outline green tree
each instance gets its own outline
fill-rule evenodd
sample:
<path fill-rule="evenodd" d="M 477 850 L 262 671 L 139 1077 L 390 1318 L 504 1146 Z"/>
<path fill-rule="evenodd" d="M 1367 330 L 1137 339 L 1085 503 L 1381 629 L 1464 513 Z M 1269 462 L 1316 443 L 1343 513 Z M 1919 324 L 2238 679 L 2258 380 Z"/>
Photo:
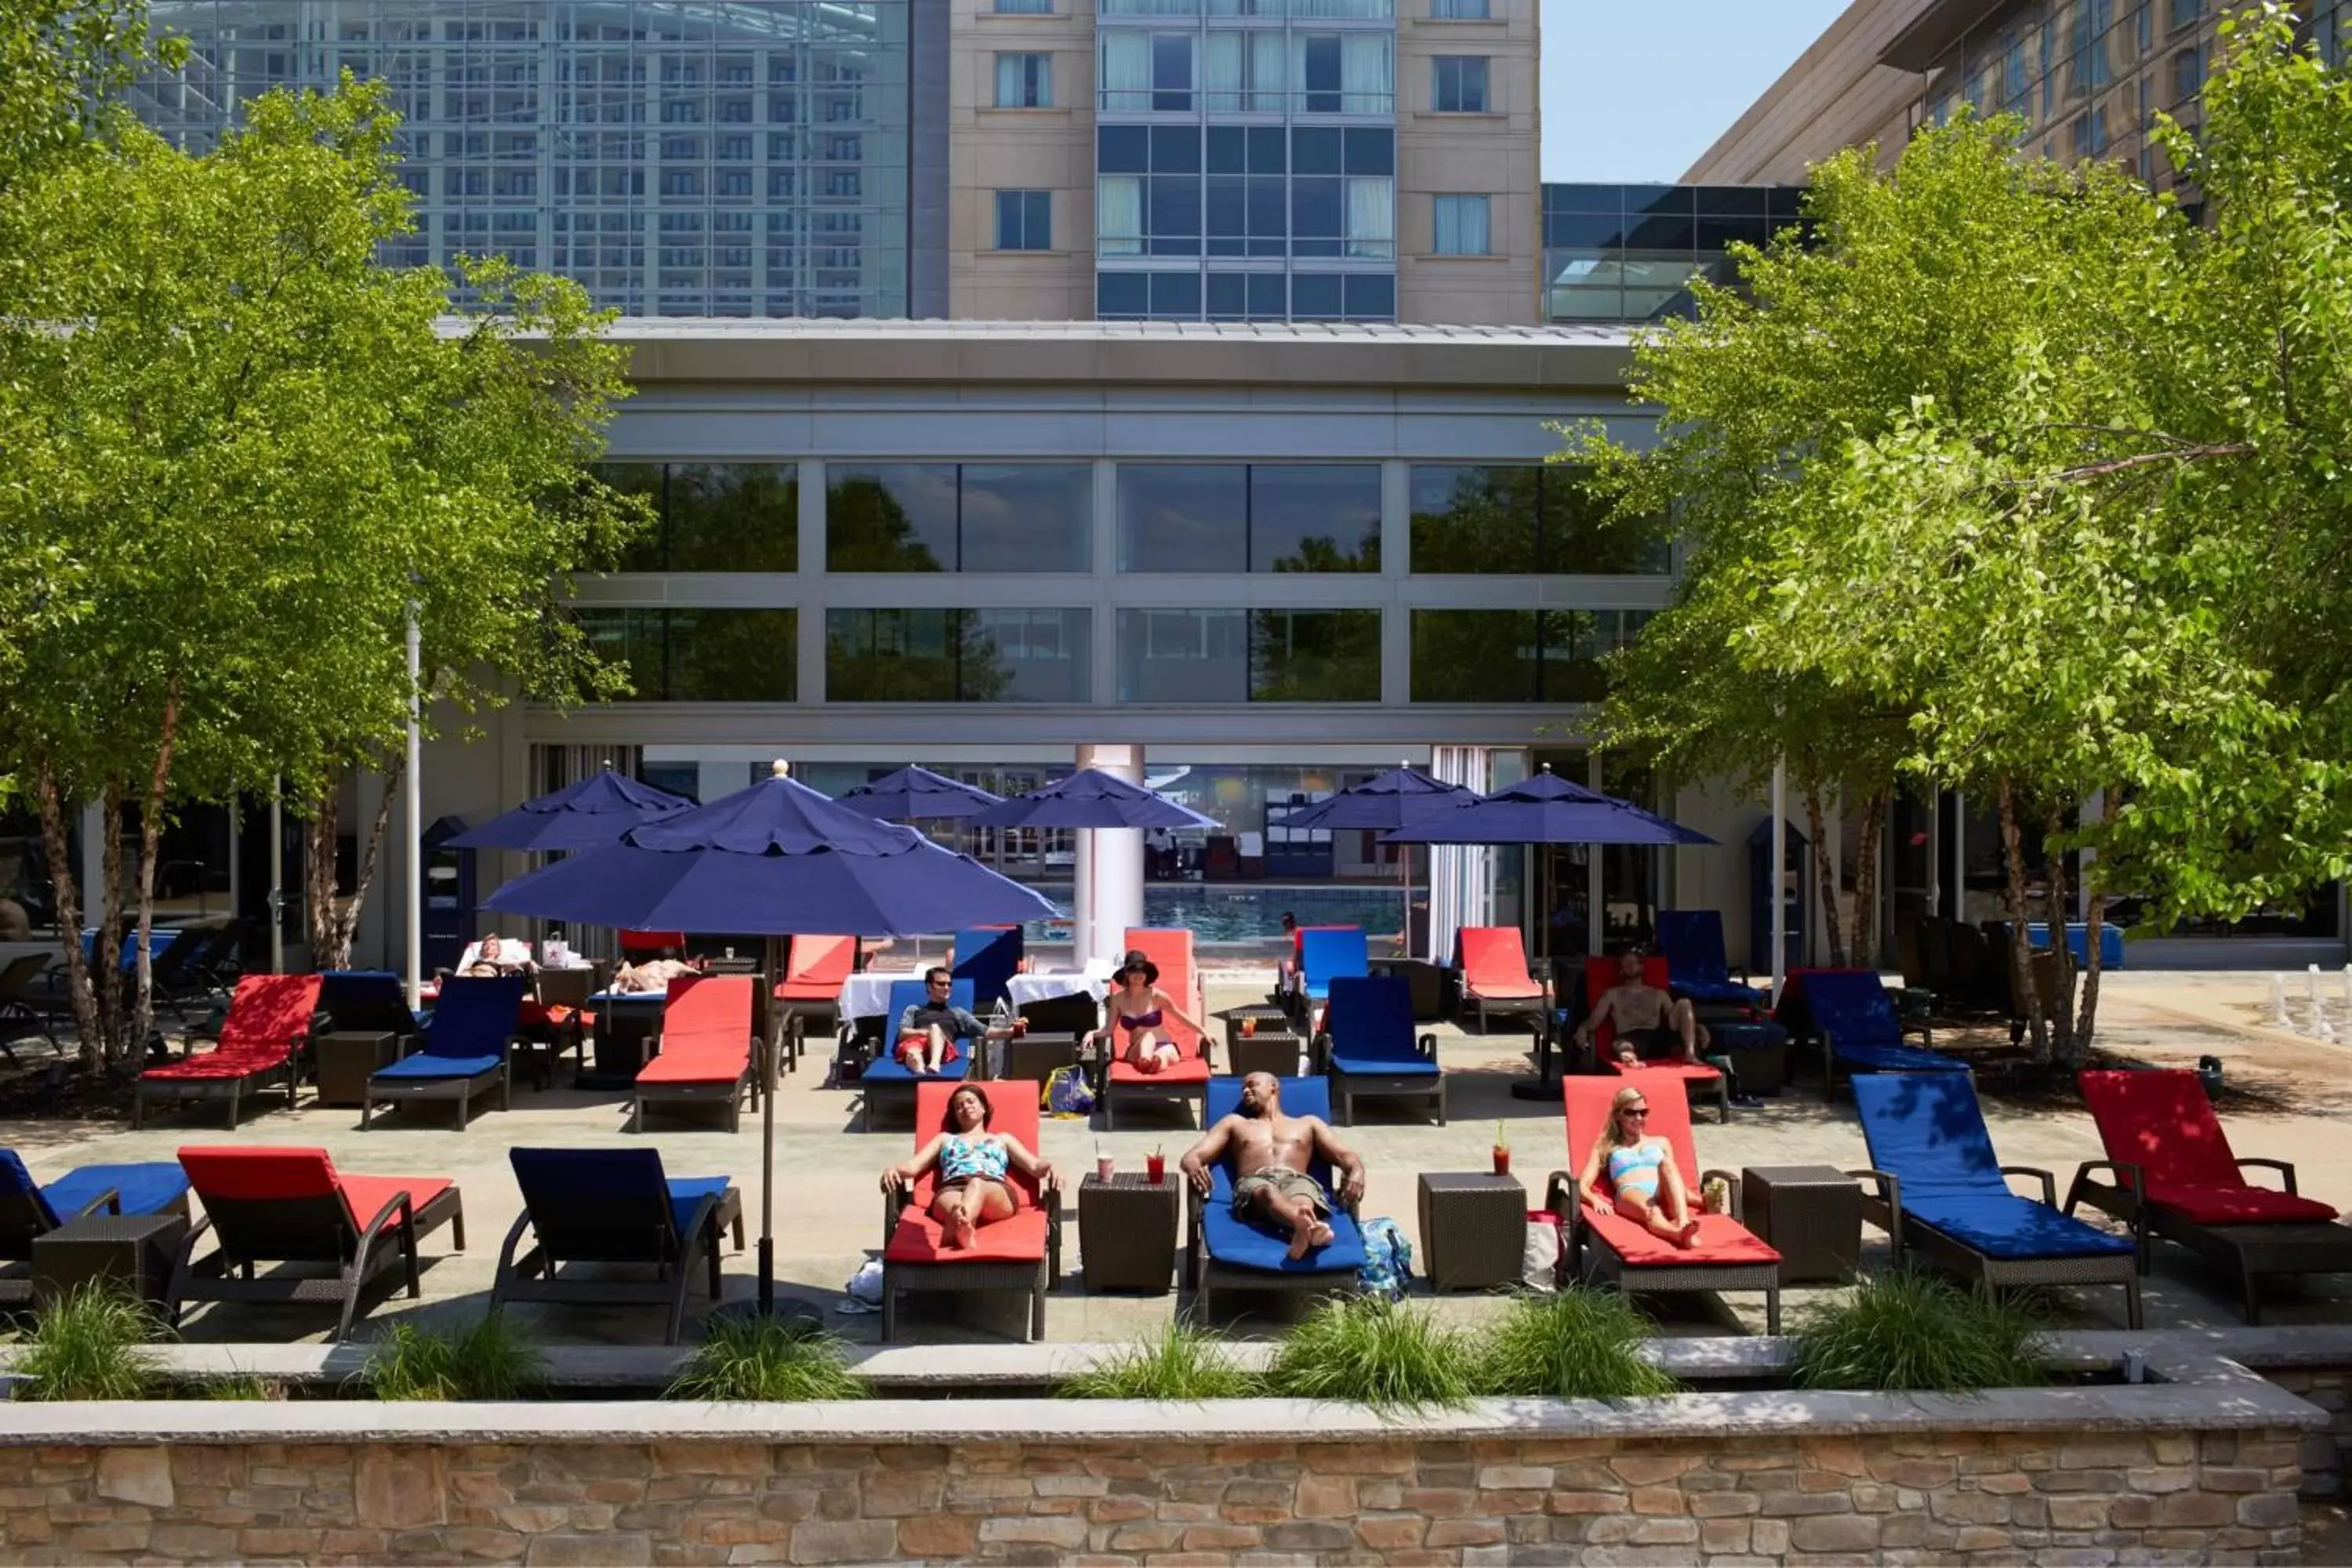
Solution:
<path fill-rule="evenodd" d="M 184 40 L 150 40 L 146 0 L 12 0 L 0 13 L 0 197 L 21 183 L 78 155 L 121 121 L 116 94 L 144 63 L 176 68 L 186 54 Z"/>

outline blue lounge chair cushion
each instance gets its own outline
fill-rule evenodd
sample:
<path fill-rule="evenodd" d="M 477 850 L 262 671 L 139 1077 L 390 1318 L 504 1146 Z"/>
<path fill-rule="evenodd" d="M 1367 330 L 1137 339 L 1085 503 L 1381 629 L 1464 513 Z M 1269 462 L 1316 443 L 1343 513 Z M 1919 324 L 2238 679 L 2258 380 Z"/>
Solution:
<path fill-rule="evenodd" d="M 530 982 L 522 975 L 457 977 L 444 983 L 430 1021 L 421 1036 L 422 1056 L 449 1058 L 444 1076 L 451 1075 L 457 1064 L 500 1053 L 520 1025 L 520 1011 Z M 413 1072 L 406 1076 L 433 1076 L 429 1073 Z"/>
<path fill-rule="evenodd" d="M 1290 1274 L 1323 1274 L 1359 1270 L 1366 1261 L 1363 1237 L 1355 1219 L 1338 1206 L 1333 1174 L 1327 1161 L 1312 1159 L 1307 1172 L 1333 1196 L 1333 1241 L 1295 1262 L 1287 1257 L 1287 1239 L 1235 1216 L 1233 1212 L 1234 1176 L 1231 1153 L 1210 1167 L 1212 1190 L 1202 1201 L 1202 1235 L 1207 1255 L 1220 1264 Z M 1329 1090 L 1325 1079 L 1284 1078 L 1278 1080 L 1281 1107 L 1287 1115 L 1329 1118 Z M 1228 1076 L 1210 1079 L 1205 1093 L 1204 1121 L 1211 1128 L 1240 1108 L 1241 1079 Z"/>
<path fill-rule="evenodd" d="M 377 1079 L 394 1079 L 404 1081 L 465 1079 L 497 1071 L 505 1058 L 498 1055 L 459 1058 L 421 1052 L 403 1058 L 376 1070 L 371 1077 Z"/>
<path fill-rule="evenodd" d="M 928 1079 L 945 1080 L 961 1079 L 967 1076 L 973 1056 L 970 1042 L 963 1042 L 962 1053 L 943 1062 L 938 1074 L 916 1073 L 893 1057 L 883 1057 L 866 1065 L 862 1075 L 865 1081 L 916 1082 Z"/>
<path fill-rule="evenodd" d="M 1305 995 L 1316 1000 L 1327 1000 L 1330 983 L 1334 978 L 1363 977 L 1369 974 L 1368 940 L 1361 929 L 1350 928 L 1336 930 L 1308 930 L 1302 933 L 1300 948 L 1301 982 Z"/>
<path fill-rule="evenodd" d="M 729 1178 L 721 1177 L 668 1179 L 666 1184 L 670 1196 L 674 1226 L 682 1237 L 688 1235 L 697 1208 L 704 1199 L 720 1197 L 730 1185 Z"/>
<path fill-rule="evenodd" d="M 728 1184 L 724 1178 L 667 1179 L 657 1151 L 650 1148 L 604 1149 L 514 1148 L 509 1155 L 525 1205 L 544 1244 L 551 1232 L 566 1237 L 566 1248 L 603 1247 L 604 1261 L 620 1261 L 637 1255 L 648 1261 L 658 1260 L 667 1245 L 657 1231 L 617 1232 L 610 1224 L 596 1227 L 585 1222 L 617 1212 L 665 1219 L 678 1240 L 701 1197 Z M 622 1242 L 644 1242 L 642 1253 Z"/>
<path fill-rule="evenodd" d="M 1906 1221 L 1919 1221 L 1988 1257 L 2010 1260 L 2113 1255 L 2133 1251 L 2131 1239 L 2100 1230 L 2038 1201 L 2014 1194 L 1957 1197 L 1933 1196 L 1914 1200 L 1906 1189 L 1903 1205 Z"/>
<path fill-rule="evenodd" d="M 1342 976 L 1333 978 L 1327 1026 L 1331 1039 L 1330 1062 L 1340 1072 L 1390 1076 L 1438 1075 L 1438 1064 L 1420 1052 L 1415 1042 L 1409 982 L 1401 976 Z"/>
<path fill-rule="evenodd" d="M 122 1215 L 156 1215 L 184 1197 L 190 1185 L 184 1170 L 176 1161 L 165 1163 L 142 1163 L 91 1165 L 77 1168 L 42 1189 L 43 1195 L 62 1224 L 108 1189 L 118 1192 Z"/>
<path fill-rule="evenodd" d="M 1407 1057 L 1381 1053 L 1349 1053 L 1334 1048 L 1329 1057 L 1331 1065 L 1343 1073 L 1395 1077 L 1424 1075 L 1434 1078 L 1441 1072 L 1439 1065 L 1415 1052 Z"/>
<path fill-rule="evenodd" d="M 1685 979 L 1677 975 L 1671 978 L 1669 989 L 1672 994 L 1698 1004 L 1760 1007 L 1768 1002 L 1765 993 L 1758 988 L 1727 980 Z"/>
<path fill-rule="evenodd" d="M 1840 1061 L 1873 1073 L 1895 1074 L 1965 1074 L 1969 1069 L 1966 1062 L 1926 1048 L 1898 1045 L 1843 1045 L 1832 1037 L 1832 1049 Z"/>
<path fill-rule="evenodd" d="M 1024 955 L 1023 932 L 1016 927 L 1008 929 L 970 928 L 956 931 L 954 941 L 955 963 L 950 974 L 956 979 L 967 983 L 972 994 L 963 1005 L 978 1009 L 1008 999 L 1010 979 L 1016 973 Z"/>

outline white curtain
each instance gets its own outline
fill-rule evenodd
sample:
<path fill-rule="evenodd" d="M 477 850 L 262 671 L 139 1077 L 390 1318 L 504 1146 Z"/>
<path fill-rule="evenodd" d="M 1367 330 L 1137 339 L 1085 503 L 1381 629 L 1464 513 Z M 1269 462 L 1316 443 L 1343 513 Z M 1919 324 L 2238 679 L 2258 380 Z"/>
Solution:
<path fill-rule="evenodd" d="M 1245 107 L 1258 112 L 1282 112 L 1285 107 L 1286 54 L 1283 35 L 1272 32 L 1259 32 L 1252 35 L 1250 66 L 1251 100 Z"/>
<path fill-rule="evenodd" d="M 1393 110 L 1392 37 L 1387 32 L 1350 32 L 1341 36 L 1342 111 L 1350 114 L 1388 114 Z"/>
<path fill-rule="evenodd" d="M 1150 108 L 1151 65 L 1150 35 L 1137 29 L 1106 29 L 1102 34 L 1102 108 L 1114 110 L 1145 110 Z"/>
<path fill-rule="evenodd" d="M 1491 924 L 1493 906 L 1487 868 L 1490 852 L 1485 846 L 1432 846 L 1430 868 L 1430 914 L 1426 958 L 1441 963 L 1453 963 L 1457 933 L 1462 927 Z M 1433 746 L 1430 775 L 1441 782 L 1462 784 L 1483 791 L 1489 786 L 1487 754 L 1484 748 L 1442 745 Z"/>
<path fill-rule="evenodd" d="M 1388 178 L 1351 177 L 1347 180 L 1347 256 L 1384 260 L 1394 255 L 1392 181 Z"/>
<path fill-rule="evenodd" d="M 1442 256 L 1484 256 L 1489 254 L 1489 201 L 1486 195 L 1438 195 L 1433 198 L 1435 252 Z"/>
<path fill-rule="evenodd" d="M 1051 56 L 1019 53 L 998 53 L 996 58 L 996 106 L 1000 108 L 1040 108 L 1052 106 Z"/>
<path fill-rule="evenodd" d="M 1203 44 L 1202 85 L 1206 97 L 1205 108 L 1212 111 L 1234 111 L 1245 108 L 1242 95 L 1244 79 L 1243 61 L 1244 33 L 1234 29 L 1208 30 Z"/>
<path fill-rule="evenodd" d="M 1142 253 L 1142 180 L 1133 174 L 1106 174 L 1098 177 L 1097 204 L 1097 252 L 1103 255 L 1138 255 Z"/>

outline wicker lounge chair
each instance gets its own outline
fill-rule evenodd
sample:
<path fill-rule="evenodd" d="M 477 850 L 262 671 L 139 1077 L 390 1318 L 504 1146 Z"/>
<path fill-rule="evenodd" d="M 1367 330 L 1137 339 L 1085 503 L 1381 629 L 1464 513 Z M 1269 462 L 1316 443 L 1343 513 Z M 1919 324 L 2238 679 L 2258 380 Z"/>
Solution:
<path fill-rule="evenodd" d="M 362 1291 L 390 1269 L 400 1268 L 412 1300 L 420 1295 L 418 1243 L 439 1225 L 449 1223 L 457 1250 L 466 1245 L 461 1194 L 446 1177 L 354 1176 L 336 1172 L 325 1150 L 311 1148 L 183 1147 L 178 1155 L 205 1215 L 182 1242 L 166 1295 L 165 1310 L 173 1328 L 188 1301 L 333 1302 L 341 1307 L 336 1340 L 347 1339 Z M 257 1274 L 257 1267 L 275 1263 L 333 1270 L 330 1275 Z M 217 1245 L 205 1258 L 195 1258 L 196 1244 L 209 1231 Z"/>
<path fill-rule="evenodd" d="M 457 977 L 444 983 L 428 1027 L 420 1035 L 421 1049 L 370 1075 L 362 1101 L 362 1129 L 369 1128 L 376 1104 L 454 1100 L 460 1130 L 468 1123 L 472 1098 L 495 1089 L 502 1110 L 509 1108 L 511 1090 L 510 1054 L 530 981 L 523 975 Z"/>
<path fill-rule="evenodd" d="M 1161 1030 L 1177 1047 L 1180 1059 L 1159 1072 L 1147 1074 L 1116 1055 L 1120 1041 L 1116 1034 L 1106 1041 L 1100 1101 L 1106 1129 L 1115 1128 L 1118 1107 L 1145 1102 L 1202 1102 L 1214 1068 L 1213 1041 L 1171 1017 L 1165 1020 Z M 1202 1017 L 1191 931 L 1159 928 L 1129 928 L 1125 934 L 1129 951 L 1141 952 L 1160 972 L 1159 986 L 1197 1020 Z"/>
<path fill-rule="evenodd" d="M 12 1048 L 14 1042 L 37 1034 L 47 1041 L 55 1054 L 62 1054 L 62 1046 L 55 1031 L 55 1020 L 71 1015 L 71 1000 L 62 989 L 52 989 L 42 978 L 54 958 L 51 953 L 35 952 L 20 955 L 0 969 L 0 1051 L 13 1066 L 17 1060 Z"/>
<path fill-rule="evenodd" d="M 2244 1319 L 2251 1326 L 2260 1321 L 2259 1279 L 2263 1276 L 2352 1271 L 2352 1227 L 2337 1222 L 2338 1210 L 2298 1194 L 2294 1164 L 2272 1159 L 2237 1157 L 2195 1073 L 2175 1070 L 2084 1071 L 2079 1079 L 2108 1158 L 2082 1163 L 2064 1201 L 2067 1214 L 2084 1203 L 2129 1223 L 2137 1244 L 2138 1273 L 2148 1274 L 2156 1237 L 2172 1239 L 2239 1279 Z M 2242 1172 L 2250 1165 L 2278 1171 L 2284 1190 L 2249 1184 Z"/>
<path fill-rule="evenodd" d="M 795 1067 L 807 1032 L 816 1028 L 832 1029 L 839 1025 L 839 991 L 856 967 L 859 939 L 850 935 L 801 935 L 791 938 L 784 976 L 773 988 L 774 1024 L 789 1047 L 784 1066 Z M 789 1026 L 797 1020 L 800 1029 Z"/>
<path fill-rule="evenodd" d="M 748 1093 L 756 1106 L 759 1090 L 751 1070 L 752 1010 L 757 982 L 756 976 L 686 976 L 670 981 L 662 1017 L 656 1054 L 639 1070 L 635 1080 L 631 1131 L 639 1131 L 648 1105 L 713 1103 L 724 1106 L 730 1132 L 739 1130 L 742 1101 Z"/>
<path fill-rule="evenodd" d="M 1549 1004 L 1543 985 L 1529 973 L 1521 932 L 1515 927 L 1465 927 L 1457 933 L 1462 1007 L 1475 1012 L 1482 1034 L 1488 1030 L 1491 1016 L 1528 1019 L 1531 1027 L 1539 1032 Z"/>
<path fill-rule="evenodd" d="M 1299 941 L 1299 964 L 1293 1006 L 1311 1036 L 1321 1027 L 1320 1012 L 1328 1000 L 1330 984 L 1335 978 L 1369 976 L 1370 973 L 1368 939 L 1360 927 L 1304 929 Z"/>
<path fill-rule="evenodd" d="M 1744 970 L 1736 980 L 1727 960 L 1721 914 L 1716 910 L 1659 910 L 1655 921 L 1657 946 L 1672 974 L 1671 993 L 1697 1005 L 1734 1006 L 1753 1012 L 1769 1004 L 1769 994 L 1747 983 Z"/>
<path fill-rule="evenodd" d="M 862 1131 L 871 1131 L 874 1115 L 879 1104 L 895 1110 L 902 1105 L 913 1111 L 920 1084 L 960 1081 L 971 1072 L 978 1042 L 961 1038 L 951 1043 L 939 1075 L 917 1074 L 898 1060 L 895 1055 L 898 1024 L 907 1008 L 927 999 L 926 984 L 919 978 L 892 982 L 877 1058 L 865 1066 L 862 1075 Z M 969 982 L 958 981 L 950 987 L 950 1001 L 970 1011 L 973 1001 Z"/>
<path fill-rule="evenodd" d="M 1330 1165 L 1320 1158 L 1310 1162 L 1308 1172 L 1332 1197 L 1332 1242 L 1295 1261 L 1287 1257 L 1287 1239 L 1234 1215 L 1233 1205 L 1236 1172 L 1231 1152 L 1210 1168 L 1211 1192 L 1204 1197 L 1187 1184 L 1185 1190 L 1189 1217 L 1186 1269 L 1198 1317 L 1209 1317 L 1214 1291 L 1223 1289 L 1297 1290 L 1355 1293 L 1367 1253 L 1353 1204 L 1343 1203 Z M 1329 1118 L 1328 1083 L 1320 1078 L 1286 1078 L 1278 1079 L 1280 1105 L 1286 1115 Z M 1241 1079 L 1219 1076 L 1209 1080 L 1203 1115 L 1210 1127 L 1240 1109 Z"/>
<path fill-rule="evenodd" d="M 1998 1163 L 1969 1075 L 1961 1072 L 1859 1073 L 1851 1080 L 1873 1168 L 1853 1173 L 1864 1183 L 1864 1218 L 1886 1229 L 1898 1258 L 1906 1248 L 1990 1290 L 2011 1287 L 2118 1284 L 2125 1289 L 2128 1327 L 2142 1327 L 2136 1247 L 2127 1239 L 2086 1225 L 2056 1208 L 2054 1178 L 2047 1170 Z M 2013 1174 L 2039 1178 L 2043 1191 L 2039 1201 L 2012 1194 L 2004 1178 Z"/>
<path fill-rule="evenodd" d="M 1008 985 L 1024 961 L 1024 936 L 1018 926 L 992 926 L 961 930 L 954 934 L 952 978 L 971 983 L 974 1010 L 984 1014 L 1001 1002 L 1009 1002 Z"/>
<path fill-rule="evenodd" d="M 289 1110 L 296 1100 L 297 1053 L 310 1037 L 320 986 L 319 975 L 252 975 L 239 979 L 215 1048 L 147 1068 L 134 1087 L 132 1127 L 141 1127 L 149 1100 L 226 1099 L 229 1126 L 236 1126 L 241 1097 L 282 1078 Z"/>
<path fill-rule="evenodd" d="M 321 973 L 319 1004 L 328 1032 L 390 1034 L 404 1038 L 419 1033 L 419 1020 L 407 1003 L 404 980 L 393 971 L 337 971 Z"/>
<path fill-rule="evenodd" d="M 687 1300 L 700 1261 L 713 1304 L 722 1294 L 720 1250 L 724 1233 L 731 1226 L 736 1249 L 745 1245 L 740 1193 L 724 1177 L 667 1178 L 657 1152 L 650 1148 L 583 1150 L 516 1148 L 509 1152 L 524 1206 L 503 1242 L 491 1294 L 491 1310 L 514 1302 L 572 1305 L 653 1305 L 668 1309 L 665 1343 L 676 1344 L 682 1332 Z M 651 1271 L 651 1278 L 614 1279 L 608 1269 L 619 1264 Z M 595 1266 L 593 1273 L 566 1275 L 562 1270 L 572 1264 Z M 517 1256 L 528 1229 L 534 1245 Z"/>
<path fill-rule="evenodd" d="M 950 1251 L 944 1247 L 942 1227 L 928 1212 L 936 1189 L 936 1170 L 927 1172 L 911 1186 L 885 1195 L 881 1340 L 896 1339 L 898 1297 L 906 1293 L 1022 1291 L 1030 1296 L 1031 1310 L 1024 1340 L 1044 1338 L 1046 1294 L 1060 1273 L 1060 1194 L 1057 1188 L 1039 1188 L 1034 1177 L 1008 1169 L 1006 1180 L 1016 1199 L 1016 1211 L 1010 1218 L 978 1226 L 971 1247 Z M 1034 1152 L 1038 1149 L 1040 1084 L 1005 1079 L 971 1085 L 991 1104 L 991 1130 L 1014 1136 Z M 929 1142 L 943 1126 L 949 1099 L 961 1085 L 929 1079 L 914 1090 L 917 1149 Z"/>
<path fill-rule="evenodd" d="M 1866 971 L 1813 971 L 1801 976 L 1804 1004 L 1811 1029 L 1822 1041 L 1825 1093 L 1833 1092 L 1840 1068 L 1850 1074 L 1969 1073 L 1968 1062 L 1930 1049 L 1933 1036 L 1926 1024 L 1901 1020 L 1876 973 Z M 1905 1046 L 1903 1037 L 1913 1033 L 1920 1037 L 1922 1047 Z"/>
<path fill-rule="evenodd" d="M 1414 1035 L 1410 983 L 1400 976 L 1336 978 L 1331 984 L 1326 1032 L 1316 1038 L 1317 1054 L 1328 1078 L 1339 1125 L 1352 1125 L 1357 1098 L 1402 1099 L 1425 1101 L 1440 1128 L 1446 1123 L 1446 1082 L 1435 1058 L 1434 1034 Z"/>
<path fill-rule="evenodd" d="M 1575 1188 L 1576 1174 L 1606 1129 L 1614 1094 L 1629 1085 L 1641 1090 L 1650 1110 L 1646 1131 L 1668 1142 L 1695 1204 L 1708 1177 L 1731 1173 L 1699 1167 L 1682 1075 L 1646 1068 L 1617 1077 L 1571 1076 L 1563 1079 L 1570 1170 L 1552 1172 L 1548 1178 L 1546 1207 L 1570 1218 L 1565 1263 L 1570 1279 L 1581 1279 L 1587 1268 L 1627 1295 L 1759 1289 L 1765 1297 L 1768 1334 L 1779 1332 L 1780 1254 L 1748 1230 L 1738 1215 L 1699 1215 L 1700 1231 L 1692 1248 L 1678 1248 L 1613 1211 L 1582 1204 Z M 1601 1189 L 1612 1193 L 1604 1168 Z M 1730 1182 L 1736 1205 L 1741 1184 Z"/>
<path fill-rule="evenodd" d="M 1603 1023 L 1592 1032 L 1595 1059 L 1604 1069 L 1622 1075 L 1633 1072 L 1672 1074 L 1684 1081 L 1685 1096 L 1704 1095 L 1716 1102 L 1720 1121 L 1727 1123 L 1731 1114 L 1728 1083 L 1722 1072 L 1713 1066 L 1672 1058 L 1645 1059 L 1633 1065 L 1621 1061 L 1614 1051 L 1615 1031 L 1613 1021 Z M 1586 960 L 1584 988 L 1589 1011 L 1605 991 L 1617 983 L 1616 959 L 1594 956 Z M 1669 966 L 1664 959 L 1654 955 L 1643 958 L 1643 984 L 1658 990 L 1671 992 Z"/>
<path fill-rule="evenodd" d="M 0 1149 L 0 1266 L 29 1264 L 34 1239 L 78 1218 L 94 1215 L 146 1215 L 172 1212 L 185 1214 L 188 1178 L 175 1163 L 84 1165 L 47 1184 L 36 1183 L 14 1149 Z M 0 1278 L 0 1302 L 19 1303 L 31 1299 L 29 1276 Z"/>
<path fill-rule="evenodd" d="M 1205 1020 L 1204 994 L 1200 981 L 1192 931 L 1177 928 L 1128 928 L 1124 932 L 1125 951 L 1139 952 L 1160 971 L 1160 988 L 1172 997 L 1194 1018 Z M 1213 1047 L 1203 1047 L 1209 1050 L 1213 1066 Z"/>

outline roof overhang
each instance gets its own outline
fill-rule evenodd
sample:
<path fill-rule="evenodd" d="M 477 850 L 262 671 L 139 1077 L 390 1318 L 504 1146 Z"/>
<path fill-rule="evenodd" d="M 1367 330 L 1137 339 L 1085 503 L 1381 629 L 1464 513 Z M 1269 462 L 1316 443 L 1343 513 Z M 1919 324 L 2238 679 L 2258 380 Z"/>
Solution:
<path fill-rule="evenodd" d="M 1914 73 L 1929 71 L 1948 50 L 1973 31 L 2016 6 L 2019 0 L 1933 0 L 1882 48 L 1877 58 L 1881 64 Z"/>

